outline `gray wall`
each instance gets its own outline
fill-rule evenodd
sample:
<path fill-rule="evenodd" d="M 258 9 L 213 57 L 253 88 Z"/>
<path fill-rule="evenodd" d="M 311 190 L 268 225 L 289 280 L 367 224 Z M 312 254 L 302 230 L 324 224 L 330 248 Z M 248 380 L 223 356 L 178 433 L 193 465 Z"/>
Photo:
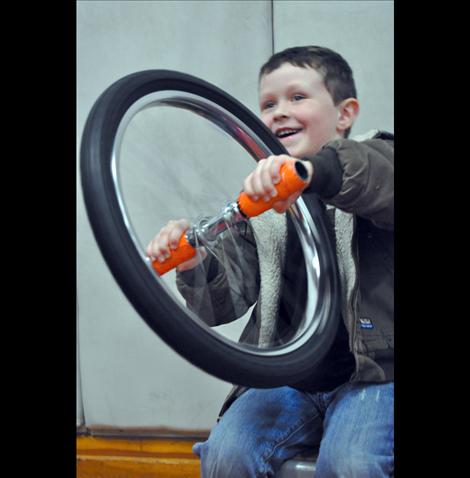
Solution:
<path fill-rule="evenodd" d="M 354 69 L 361 105 L 361 113 L 352 135 L 377 127 L 393 131 L 393 2 L 249 1 L 78 1 L 77 6 L 77 157 L 84 121 L 95 100 L 105 88 L 124 75 L 146 69 L 173 69 L 194 75 L 221 87 L 257 114 L 257 76 L 259 67 L 272 53 L 273 39 L 275 51 L 299 44 L 316 44 L 329 46 L 344 55 Z M 77 422 L 87 426 L 140 427 L 167 427 L 177 429 L 208 429 L 213 426 L 221 403 L 231 386 L 191 366 L 174 352 L 155 335 L 139 317 L 115 283 L 102 258 L 92 235 L 85 212 L 79 183 L 77 187 L 77 233 L 78 329 L 79 358 L 77 374 Z M 246 172 L 247 162 L 230 162 L 234 177 L 242 178 Z M 136 195 L 141 185 L 137 181 L 130 189 L 130 195 Z"/>
<path fill-rule="evenodd" d="M 276 52 L 291 46 L 313 44 L 327 46 L 341 54 L 348 62 L 353 70 L 360 104 L 360 114 L 351 132 L 352 136 L 377 128 L 390 131 L 394 131 L 394 82 L 394 19 L 393 2 L 380 0 L 354 1 L 285 1 L 274 1 L 274 47 Z"/>

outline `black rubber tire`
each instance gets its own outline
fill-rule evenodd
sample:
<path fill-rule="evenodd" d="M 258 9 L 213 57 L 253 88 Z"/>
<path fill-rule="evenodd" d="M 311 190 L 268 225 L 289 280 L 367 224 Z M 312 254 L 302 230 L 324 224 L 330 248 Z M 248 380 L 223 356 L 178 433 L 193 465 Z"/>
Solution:
<path fill-rule="evenodd" d="M 87 213 L 97 242 L 104 258 L 116 281 L 137 312 L 156 334 L 178 353 L 194 365 L 225 381 L 247 386 L 264 388 L 293 384 L 315 374 L 315 368 L 330 348 L 338 327 L 339 316 L 337 267 L 334 251 L 327 233 L 323 208 L 315 196 L 306 194 L 304 200 L 321 236 L 320 266 L 324 274 L 329 276 L 332 305 L 328 319 L 321 334 L 316 333 L 299 348 L 283 355 L 260 355 L 249 353 L 222 340 L 190 318 L 183 308 L 178 306 L 155 277 L 141 258 L 126 228 L 117 199 L 110 167 L 113 146 L 120 121 L 131 105 L 144 96 L 157 91 L 176 90 L 191 93 L 208 99 L 228 110 L 259 136 L 274 154 L 288 154 L 285 149 L 258 118 L 238 101 L 220 89 L 198 78 L 178 72 L 166 70 L 148 70 L 128 75 L 113 84 L 98 98 L 88 116 L 82 136 L 80 158 L 81 181 Z"/>

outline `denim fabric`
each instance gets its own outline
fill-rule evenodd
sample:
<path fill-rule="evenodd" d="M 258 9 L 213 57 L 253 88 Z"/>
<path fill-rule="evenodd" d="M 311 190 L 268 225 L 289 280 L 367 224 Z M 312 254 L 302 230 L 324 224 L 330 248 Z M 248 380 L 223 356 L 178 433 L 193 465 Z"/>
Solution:
<path fill-rule="evenodd" d="M 319 453 L 316 465 L 315 478 L 346 477 L 370 478 L 390 476 L 393 472 L 394 454 L 393 396 L 394 392 L 393 382 L 379 384 L 349 383 L 329 392 L 309 393 L 286 387 L 271 389 L 250 389 L 235 401 L 211 432 L 207 442 L 194 444 L 193 450 L 201 459 L 201 478 L 272 478 L 286 460 L 319 447 Z"/>

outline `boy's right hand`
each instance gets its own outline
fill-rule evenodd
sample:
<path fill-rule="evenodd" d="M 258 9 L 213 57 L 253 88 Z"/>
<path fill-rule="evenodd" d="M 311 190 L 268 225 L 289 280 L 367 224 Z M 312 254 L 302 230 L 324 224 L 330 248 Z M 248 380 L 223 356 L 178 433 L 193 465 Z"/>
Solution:
<path fill-rule="evenodd" d="M 181 237 L 191 226 L 189 222 L 185 219 L 178 220 L 170 220 L 159 232 L 148 245 L 146 251 L 147 255 L 154 261 L 164 262 L 170 255 L 171 250 L 175 250 L 179 243 Z M 180 272 L 192 269 L 202 262 L 203 259 L 207 256 L 207 252 L 204 247 L 200 247 L 197 254 L 191 259 L 178 265 L 176 270 Z"/>
<path fill-rule="evenodd" d="M 244 191 L 254 202 L 261 198 L 266 202 L 270 201 L 278 195 L 276 186 L 281 179 L 280 170 L 282 165 L 289 162 L 294 163 L 299 161 L 303 164 L 307 171 L 308 175 L 304 188 L 308 186 L 313 176 L 313 167 L 311 162 L 292 157 L 283 153 L 282 155 L 272 155 L 267 158 L 259 160 L 256 167 L 245 179 L 243 186 Z M 286 198 L 273 203 L 272 208 L 279 213 L 284 213 L 300 196 L 303 191 L 297 191 Z"/>

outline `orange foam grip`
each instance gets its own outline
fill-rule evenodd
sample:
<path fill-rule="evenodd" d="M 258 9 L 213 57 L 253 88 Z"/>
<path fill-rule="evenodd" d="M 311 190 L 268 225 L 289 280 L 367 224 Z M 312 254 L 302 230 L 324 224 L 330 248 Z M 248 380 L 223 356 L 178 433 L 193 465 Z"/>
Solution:
<path fill-rule="evenodd" d="M 307 184 L 306 180 L 302 179 L 296 171 L 296 166 L 297 161 L 288 161 L 290 162 L 283 163 L 280 169 L 280 174 L 281 180 L 275 187 L 278 193 L 278 195 L 267 201 L 261 198 L 254 202 L 244 191 L 238 196 L 238 205 L 241 212 L 248 217 L 254 217 L 270 209 L 274 203 L 286 199 L 293 194 L 304 189 Z"/>
<path fill-rule="evenodd" d="M 154 269 L 160 276 L 164 274 L 170 270 L 176 267 L 180 264 L 194 257 L 196 253 L 196 249 L 188 242 L 185 232 L 180 239 L 178 246 L 175 250 L 171 250 L 170 257 L 163 262 L 159 262 L 158 260 L 153 261 L 152 265 Z"/>

